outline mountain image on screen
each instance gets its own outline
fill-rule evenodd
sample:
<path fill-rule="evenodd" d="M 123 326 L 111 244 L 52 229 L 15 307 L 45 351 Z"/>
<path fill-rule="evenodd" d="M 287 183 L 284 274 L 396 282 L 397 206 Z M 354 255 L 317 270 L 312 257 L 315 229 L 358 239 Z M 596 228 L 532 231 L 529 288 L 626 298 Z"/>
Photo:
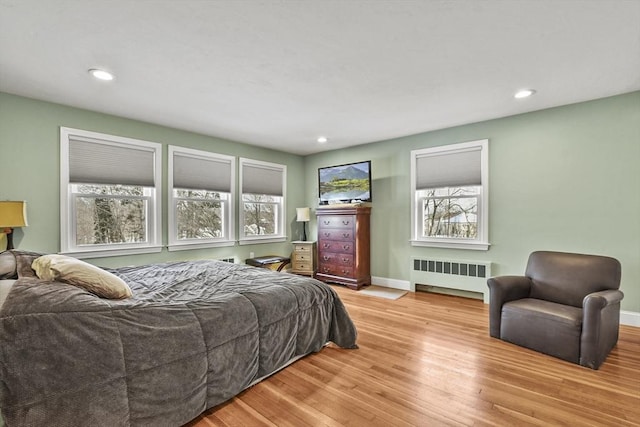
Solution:
<path fill-rule="evenodd" d="M 321 171 L 321 178 L 322 182 L 327 182 L 335 180 L 339 180 L 362 179 L 368 179 L 368 173 L 354 166 L 347 166 L 343 168 L 331 168 L 325 169 Z"/>
<path fill-rule="evenodd" d="M 366 162 L 355 165 L 348 165 L 336 167 L 324 168 L 319 170 L 320 192 L 320 199 L 323 201 L 331 201 L 370 200 L 370 188 L 369 163 Z"/>

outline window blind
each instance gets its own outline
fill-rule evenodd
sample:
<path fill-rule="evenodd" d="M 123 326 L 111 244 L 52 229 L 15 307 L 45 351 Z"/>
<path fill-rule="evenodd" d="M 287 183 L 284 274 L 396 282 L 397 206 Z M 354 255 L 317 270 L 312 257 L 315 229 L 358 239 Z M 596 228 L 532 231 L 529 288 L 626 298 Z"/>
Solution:
<path fill-rule="evenodd" d="M 478 147 L 470 150 L 466 150 L 450 152 L 435 153 L 416 158 L 416 190 L 420 190 L 433 188 L 452 187 L 478 185 L 482 185 L 481 174 L 481 148 Z"/>
<path fill-rule="evenodd" d="M 176 188 L 231 193 L 231 178 L 232 165 L 230 160 L 190 156 L 186 154 L 178 153 L 174 153 L 173 158 L 173 187 Z"/>
<path fill-rule="evenodd" d="M 130 185 L 154 187 L 154 150 L 140 146 L 106 143 L 95 140 L 70 138 L 69 143 L 69 183 L 75 183 L 117 185 Z"/>
<path fill-rule="evenodd" d="M 281 168 L 276 168 L 255 164 L 243 163 L 242 168 L 242 192 L 248 194 L 263 194 L 275 196 L 283 196 L 283 178 L 284 170 Z"/>

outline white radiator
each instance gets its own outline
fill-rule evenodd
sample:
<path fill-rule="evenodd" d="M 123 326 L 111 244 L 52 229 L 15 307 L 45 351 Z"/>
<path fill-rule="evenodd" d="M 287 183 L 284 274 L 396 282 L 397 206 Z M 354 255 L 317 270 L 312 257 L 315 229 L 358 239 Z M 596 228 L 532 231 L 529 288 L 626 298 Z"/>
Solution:
<path fill-rule="evenodd" d="M 489 294 L 487 284 L 487 280 L 491 275 L 491 262 L 479 261 L 454 260 L 436 259 L 419 257 L 413 257 L 410 272 L 411 289 L 414 290 L 416 285 L 423 285 L 479 293 L 483 295 L 484 302 L 488 303 Z"/>

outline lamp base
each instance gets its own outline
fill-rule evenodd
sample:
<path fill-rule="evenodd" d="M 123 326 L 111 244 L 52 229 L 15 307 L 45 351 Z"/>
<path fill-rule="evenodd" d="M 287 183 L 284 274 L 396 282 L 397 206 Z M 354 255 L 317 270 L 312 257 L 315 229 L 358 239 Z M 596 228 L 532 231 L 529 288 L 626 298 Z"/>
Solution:
<path fill-rule="evenodd" d="M 303 222 L 303 239 L 301 240 L 306 241 L 307 241 L 306 228 L 306 222 Z"/>
<path fill-rule="evenodd" d="M 14 249 L 13 242 L 13 228 L 6 228 L 2 231 L 6 234 L 7 244 L 6 250 L 10 250 Z"/>

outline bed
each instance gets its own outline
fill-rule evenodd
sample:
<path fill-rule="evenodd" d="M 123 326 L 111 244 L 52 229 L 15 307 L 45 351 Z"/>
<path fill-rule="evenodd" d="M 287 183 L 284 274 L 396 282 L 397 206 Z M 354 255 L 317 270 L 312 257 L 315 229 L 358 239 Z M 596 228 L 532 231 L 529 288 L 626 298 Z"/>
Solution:
<path fill-rule="evenodd" d="M 133 294 L 130 298 L 118 300 L 100 298 L 81 288 L 57 281 L 42 281 L 29 266 L 37 254 L 14 251 L 18 277 L 12 284 L 0 309 L 0 407 L 7 426 L 43 425 L 178 426 L 190 421 L 204 411 L 225 401 L 269 375 L 307 354 L 320 351 L 329 341 L 348 349 L 356 348 L 356 330 L 339 298 L 329 286 L 314 279 L 219 261 L 176 262 L 108 270 L 126 282 Z"/>

